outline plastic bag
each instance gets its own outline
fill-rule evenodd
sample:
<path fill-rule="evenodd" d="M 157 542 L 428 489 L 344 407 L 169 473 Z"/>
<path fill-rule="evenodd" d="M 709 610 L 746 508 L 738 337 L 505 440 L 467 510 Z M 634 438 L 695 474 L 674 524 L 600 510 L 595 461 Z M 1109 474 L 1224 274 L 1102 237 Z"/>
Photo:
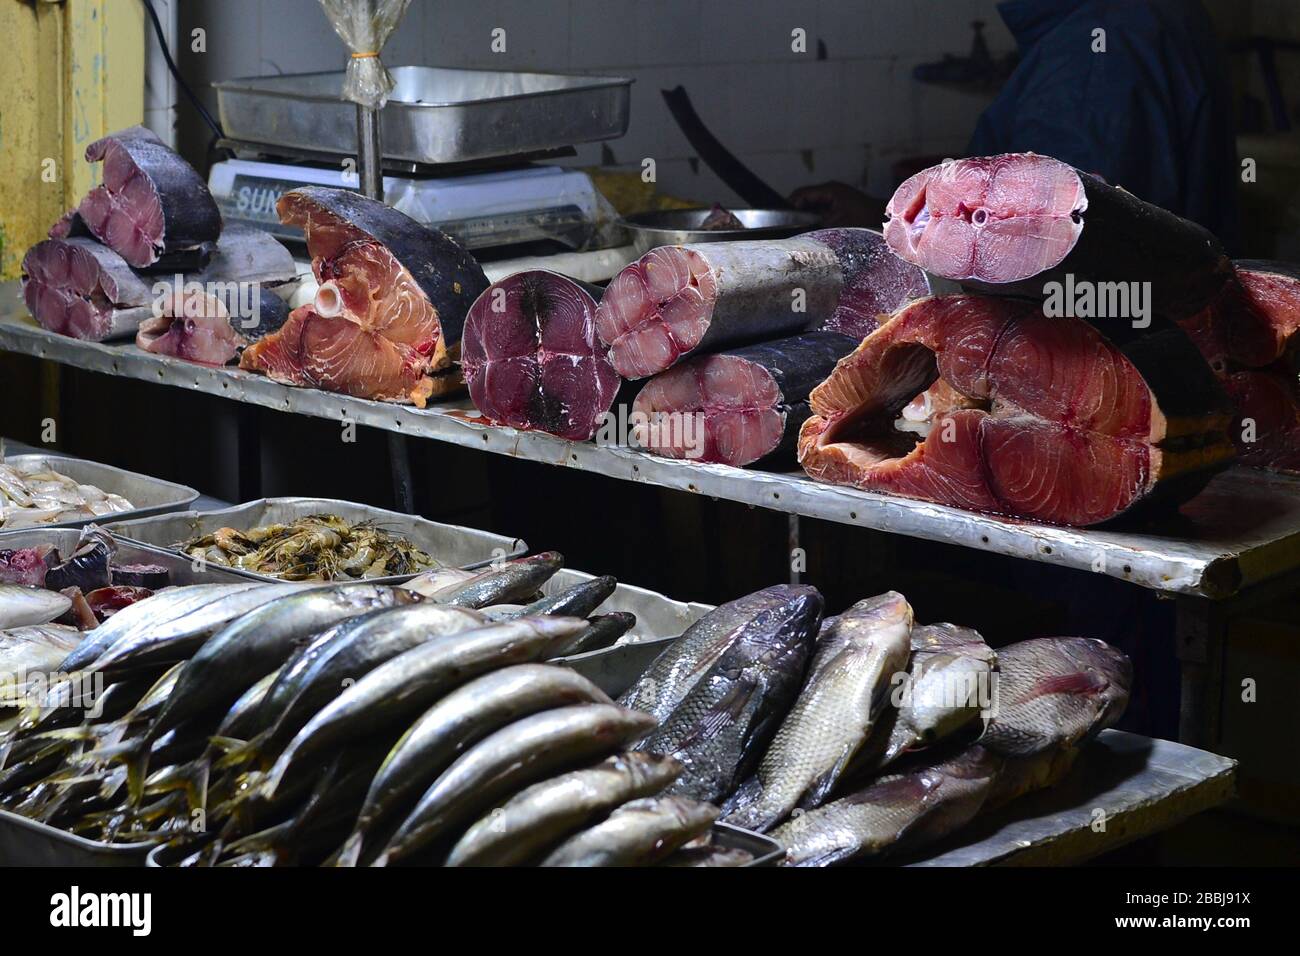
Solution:
<path fill-rule="evenodd" d="M 386 103 L 394 87 L 393 79 L 378 55 L 409 6 L 410 0 L 319 0 L 333 27 L 353 54 L 349 59 L 342 94 L 344 98 L 370 108 L 379 109 Z"/>

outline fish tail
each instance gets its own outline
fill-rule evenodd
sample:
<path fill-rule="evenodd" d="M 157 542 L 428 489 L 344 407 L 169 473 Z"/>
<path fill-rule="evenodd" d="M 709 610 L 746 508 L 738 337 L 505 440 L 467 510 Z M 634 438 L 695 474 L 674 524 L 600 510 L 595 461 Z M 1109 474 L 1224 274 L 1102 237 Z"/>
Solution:
<path fill-rule="evenodd" d="M 215 736 L 211 738 L 211 746 L 215 749 L 222 751 L 222 755 L 216 760 L 215 767 L 219 769 L 227 769 L 247 763 L 258 754 L 269 733 L 265 731 L 246 741 L 235 738 Z"/>
<path fill-rule="evenodd" d="M 357 867 L 361 856 L 365 834 L 359 830 L 355 830 L 346 840 L 336 855 L 333 865 L 337 867 Z"/>

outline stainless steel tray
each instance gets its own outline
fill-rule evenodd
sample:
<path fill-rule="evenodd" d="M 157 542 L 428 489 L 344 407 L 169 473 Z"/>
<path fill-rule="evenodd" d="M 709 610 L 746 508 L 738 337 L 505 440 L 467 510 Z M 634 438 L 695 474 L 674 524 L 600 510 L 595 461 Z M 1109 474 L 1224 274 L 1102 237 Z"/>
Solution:
<path fill-rule="evenodd" d="M 124 470 L 111 465 L 53 454 L 40 453 L 9 456 L 4 460 L 11 464 L 28 464 L 41 461 L 47 461 L 52 469 L 80 483 L 93 485 L 108 493 L 120 495 L 136 506 L 132 509 L 108 515 L 42 525 L 37 528 L 75 528 L 94 523 L 102 524 L 108 521 L 155 515 L 182 509 L 199 498 L 199 492 L 190 487 Z"/>
<path fill-rule="evenodd" d="M 416 66 L 391 67 L 396 86 L 381 116 L 383 150 L 386 157 L 428 164 L 444 164 L 531 153 L 622 136 L 628 128 L 631 78 L 453 69 Z M 234 79 L 215 83 L 222 127 L 229 138 L 296 149 L 350 154 L 356 151 L 356 107 L 340 97 L 343 71 Z"/>
<path fill-rule="evenodd" d="M 137 867 L 143 865 L 146 856 L 155 845 L 151 843 L 125 844 L 110 844 L 90 840 L 26 818 L 8 811 L 0 810 L 0 866 L 83 867 Z"/>
<path fill-rule="evenodd" d="M 178 586 L 211 583 L 236 583 L 246 580 L 245 576 L 228 569 L 211 566 L 197 571 L 190 560 L 173 552 L 145 546 L 116 535 L 112 535 L 117 545 L 117 564 L 154 564 L 165 567 L 170 571 L 172 584 Z M 80 529 L 58 528 L 37 528 L 0 533 L 0 549 L 14 549 L 46 544 L 53 545 L 65 559 L 72 554 L 81 533 Z"/>
<path fill-rule="evenodd" d="M 116 535 L 189 560 L 173 547 L 179 542 L 226 527 L 244 530 L 270 523 L 287 522 L 309 514 L 334 513 L 351 522 L 374 521 L 390 531 L 401 534 L 444 565 L 469 569 L 480 568 L 498 559 L 516 557 L 526 554 L 527 544 L 521 539 L 433 521 L 419 517 L 336 499 L 283 497 L 261 499 L 225 509 L 206 512 L 191 511 L 145 519 L 109 523 L 104 526 Z M 235 568 L 224 569 L 240 577 L 274 582 L 275 577 Z M 373 583 L 396 583 L 408 580 L 415 575 L 395 575 L 367 580 Z"/>

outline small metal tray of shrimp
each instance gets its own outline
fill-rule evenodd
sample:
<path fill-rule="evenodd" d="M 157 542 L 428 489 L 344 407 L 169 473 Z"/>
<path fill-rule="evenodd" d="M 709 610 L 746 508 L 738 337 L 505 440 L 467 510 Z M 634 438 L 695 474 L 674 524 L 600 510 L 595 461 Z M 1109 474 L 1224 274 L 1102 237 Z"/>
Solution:
<path fill-rule="evenodd" d="M 233 570 L 209 565 L 202 569 L 196 568 L 191 560 L 179 554 L 142 545 L 109 533 L 117 547 L 113 560 L 114 566 L 145 564 L 157 565 L 166 568 L 170 575 L 169 584 L 177 586 L 214 583 L 236 583 L 247 578 Z M 0 551 L 21 549 L 46 545 L 54 547 L 64 561 L 73 554 L 83 533 L 81 529 L 59 527 L 55 528 L 42 528 L 0 532 Z"/>
<path fill-rule="evenodd" d="M 154 843 L 106 843 L 88 839 L 8 811 L 0 810 L 0 866 L 49 867 L 136 867 L 144 865 L 145 858 L 153 847 Z"/>
<path fill-rule="evenodd" d="M 225 509 L 205 512 L 190 511 L 137 520 L 111 522 L 104 526 L 119 537 L 186 557 L 178 545 L 227 527 L 240 532 L 276 524 L 287 524 L 310 515 L 333 514 L 352 524 L 367 522 L 404 538 L 445 567 L 482 568 L 493 561 L 517 557 L 526 553 L 527 545 L 522 539 L 435 521 L 341 500 L 317 498 L 282 497 L 261 499 Z M 208 561 L 206 567 L 220 567 L 246 578 L 267 581 L 279 580 L 276 576 Z M 414 577 L 414 573 L 365 578 L 369 583 L 399 583 Z M 342 576 L 336 579 L 345 582 L 353 578 Z"/>
<path fill-rule="evenodd" d="M 98 462 L 49 454 L 37 453 L 16 455 L 3 458 L 0 462 L 27 470 L 33 467 L 45 467 L 80 484 L 93 486 L 107 494 L 118 495 L 131 503 L 131 509 L 102 515 L 71 520 L 33 524 L 0 524 L 0 531 L 52 528 L 76 528 L 90 524 L 151 516 L 180 510 L 192 504 L 199 496 L 199 492 L 187 486 L 143 475 Z"/>

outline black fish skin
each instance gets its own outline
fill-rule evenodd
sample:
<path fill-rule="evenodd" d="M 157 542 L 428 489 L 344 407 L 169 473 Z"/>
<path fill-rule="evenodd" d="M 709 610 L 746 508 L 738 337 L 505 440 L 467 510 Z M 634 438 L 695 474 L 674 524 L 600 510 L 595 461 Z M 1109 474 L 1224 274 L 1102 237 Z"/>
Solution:
<path fill-rule="evenodd" d="M 163 243 L 165 253 L 186 249 L 219 239 L 223 225 L 219 210 L 202 177 L 180 156 L 161 142 L 156 135 L 143 126 L 134 126 L 98 140 L 86 148 L 86 159 L 91 162 L 99 161 L 109 140 L 119 144 L 153 185 L 160 199 L 164 217 Z"/>
<path fill-rule="evenodd" d="M 617 579 L 612 576 L 602 576 L 576 585 L 559 593 L 541 599 L 523 608 L 516 616 L 527 616 L 550 615 L 585 617 L 595 611 L 614 591 L 617 586 Z"/>
<path fill-rule="evenodd" d="M 489 284 L 484 272 L 475 259 L 455 241 L 441 232 L 424 226 L 389 206 L 349 190 L 306 185 L 284 194 L 276 205 L 283 220 L 295 197 L 345 221 L 387 247 L 412 276 L 436 309 L 444 343 L 449 351 L 458 350 L 465 319 L 470 306 Z"/>
<path fill-rule="evenodd" d="M 743 629 L 739 637 L 685 697 L 659 729 L 634 749 L 673 755 L 685 765 L 684 773 L 665 793 L 714 802 L 727 794 L 749 773 L 798 695 L 814 644 L 823 607 L 822 595 L 813 588 L 803 588 L 797 597 L 755 617 Z"/>

